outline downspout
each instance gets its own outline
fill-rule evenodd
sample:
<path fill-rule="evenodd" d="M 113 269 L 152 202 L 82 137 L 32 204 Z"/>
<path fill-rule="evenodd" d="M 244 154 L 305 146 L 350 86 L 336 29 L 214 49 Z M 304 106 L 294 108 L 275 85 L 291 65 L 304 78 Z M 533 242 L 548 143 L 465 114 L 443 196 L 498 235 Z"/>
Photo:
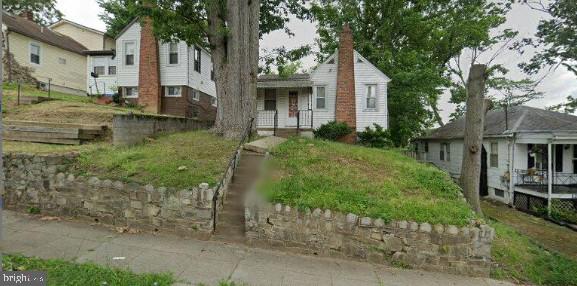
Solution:
<path fill-rule="evenodd" d="M 7 30 L 6 33 L 5 37 L 6 43 L 6 57 L 8 60 L 7 66 L 8 72 L 8 82 L 12 82 L 12 60 L 10 52 L 10 44 L 9 38 L 10 30 Z"/>
<path fill-rule="evenodd" d="M 516 139 L 516 135 L 514 132 L 513 134 L 510 141 L 511 147 L 510 146 L 509 150 L 511 153 L 509 157 L 510 158 L 509 171 L 509 197 L 510 197 L 509 201 L 509 205 L 514 208 L 515 207 L 514 202 L 514 179 L 513 179 L 515 167 L 515 153 Z"/>

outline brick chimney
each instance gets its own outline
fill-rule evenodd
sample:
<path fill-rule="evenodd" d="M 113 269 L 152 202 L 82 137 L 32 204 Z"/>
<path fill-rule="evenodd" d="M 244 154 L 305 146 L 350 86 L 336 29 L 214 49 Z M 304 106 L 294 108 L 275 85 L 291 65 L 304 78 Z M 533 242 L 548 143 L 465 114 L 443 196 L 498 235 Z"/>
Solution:
<path fill-rule="evenodd" d="M 24 11 L 22 11 L 18 16 L 26 19 L 30 21 L 34 21 L 34 16 L 32 11 L 26 10 Z"/>
<path fill-rule="evenodd" d="M 153 33 L 152 20 L 148 17 L 144 17 L 142 23 L 140 42 L 139 65 L 139 72 L 138 103 L 144 106 L 144 111 L 155 113 L 160 113 L 161 101 L 160 69 L 159 62 L 159 49 L 158 42 Z"/>
<path fill-rule="evenodd" d="M 354 60 L 353 37 L 351 30 L 348 23 L 344 25 L 340 36 L 338 54 L 337 84 L 336 105 L 336 122 L 345 122 L 353 129 L 353 133 L 340 140 L 347 143 L 354 143 L 356 140 L 356 111 L 354 71 Z"/>

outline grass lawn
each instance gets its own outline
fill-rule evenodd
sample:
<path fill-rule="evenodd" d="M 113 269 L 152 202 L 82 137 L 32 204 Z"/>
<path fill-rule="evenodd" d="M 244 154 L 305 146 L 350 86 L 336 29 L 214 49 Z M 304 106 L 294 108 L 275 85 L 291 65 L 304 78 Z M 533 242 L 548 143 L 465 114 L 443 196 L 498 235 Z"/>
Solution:
<path fill-rule="evenodd" d="M 49 144 L 28 142 L 8 141 L 3 141 L 3 151 L 6 152 L 27 153 L 42 154 L 56 153 L 79 152 L 86 151 L 102 147 L 103 146 L 108 143 L 101 142 L 88 144 L 78 145 L 69 145 Z"/>
<path fill-rule="evenodd" d="M 327 209 L 388 220 L 407 220 L 442 224 L 467 225 L 476 217 L 460 196 L 460 190 L 445 173 L 434 167 L 419 163 L 395 150 L 384 150 L 311 139 L 293 138 L 273 149 L 271 162 L 271 176 L 260 188 L 272 202 L 279 202 L 302 208 L 318 208 Z"/>
<path fill-rule="evenodd" d="M 117 147 L 101 145 L 81 153 L 79 160 L 75 168 L 78 173 L 91 176 L 144 184 L 151 184 L 158 186 L 181 188 L 196 186 L 201 183 L 205 182 L 211 185 L 215 185 L 221 177 L 237 144 L 236 140 L 227 140 L 212 134 L 207 131 L 195 131 L 162 136 L 145 144 L 127 147 Z M 182 166 L 186 166 L 185 170 L 177 170 Z"/>
<path fill-rule="evenodd" d="M 139 113 L 143 113 L 134 108 L 116 107 L 109 105 L 103 105 L 95 104 L 95 99 L 90 97 L 74 95 L 51 91 L 51 97 L 58 100 L 49 101 L 31 105 L 17 105 L 17 89 L 16 84 L 5 84 L 3 101 L 4 107 L 4 119 L 13 120 L 41 120 L 47 122 L 89 124 L 102 124 L 111 125 L 112 119 L 114 114 L 124 114 L 128 112 Z M 22 85 L 22 95 L 29 96 L 47 96 L 47 92 L 28 85 Z"/>
<path fill-rule="evenodd" d="M 21 256 L 7 255 L 2 256 L 2 267 L 4 271 L 21 271 L 26 270 L 47 271 L 47 285 L 53 286 L 80 285 L 93 285 L 154 286 L 172 285 L 176 280 L 169 274 L 137 274 L 124 270 L 100 266 L 93 264 L 77 264 L 60 260 L 46 260 L 35 258 L 29 258 Z"/>
<path fill-rule="evenodd" d="M 496 279 L 511 280 L 521 284 L 529 283 L 537 285 L 577 285 L 577 261 L 562 255 L 556 252 L 547 250 L 531 239 L 527 236 L 521 234 L 511 227 L 505 224 L 498 222 L 492 222 L 491 225 L 496 229 L 496 237 L 493 243 L 492 250 L 493 261 L 498 265 L 492 268 L 491 276 Z"/>

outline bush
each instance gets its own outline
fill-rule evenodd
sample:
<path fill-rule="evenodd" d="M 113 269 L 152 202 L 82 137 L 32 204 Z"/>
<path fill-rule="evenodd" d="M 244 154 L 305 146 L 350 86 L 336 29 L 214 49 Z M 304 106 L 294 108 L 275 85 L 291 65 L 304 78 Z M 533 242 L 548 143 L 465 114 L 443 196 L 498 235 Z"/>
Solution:
<path fill-rule="evenodd" d="M 331 121 L 322 125 L 317 129 L 313 131 L 315 138 L 324 139 L 328 140 L 335 141 L 349 134 L 354 130 L 350 127 L 344 122 Z"/>
<path fill-rule="evenodd" d="M 378 124 L 374 123 L 374 130 L 370 126 L 366 126 L 365 131 L 357 133 L 359 140 L 359 144 L 370 147 L 379 148 L 389 147 L 393 145 L 393 143 L 390 137 L 390 132 Z"/>

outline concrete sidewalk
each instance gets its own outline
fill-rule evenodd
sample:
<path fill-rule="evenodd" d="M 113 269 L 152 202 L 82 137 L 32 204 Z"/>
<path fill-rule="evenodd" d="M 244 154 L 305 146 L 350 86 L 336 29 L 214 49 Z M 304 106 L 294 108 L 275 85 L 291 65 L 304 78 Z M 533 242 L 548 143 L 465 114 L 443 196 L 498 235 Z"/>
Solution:
<path fill-rule="evenodd" d="M 216 285 L 219 280 L 229 279 L 252 286 L 263 285 L 425 285 L 510 285 L 510 284 L 489 279 L 463 277 L 444 274 L 401 269 L 358 262 L 326 258 L 304 256 L 213 241 L 202 241 L 186 239 L 164 234 L 157 235 L 147 234 L 120 234 L 98 226 L 91 226 L 85 223 L 65 221 L 42 221 L 27 215 L 3 210 L 3 239 L 0 250 L 4 253 L 19 254 L 44 258 L 59 258 L 81 262 L 89 261 L 129 269 L 136 272 L 173 272 L 180 282 L 179 285 L 194 285 L 201 283 L 208 285 Z"/>

